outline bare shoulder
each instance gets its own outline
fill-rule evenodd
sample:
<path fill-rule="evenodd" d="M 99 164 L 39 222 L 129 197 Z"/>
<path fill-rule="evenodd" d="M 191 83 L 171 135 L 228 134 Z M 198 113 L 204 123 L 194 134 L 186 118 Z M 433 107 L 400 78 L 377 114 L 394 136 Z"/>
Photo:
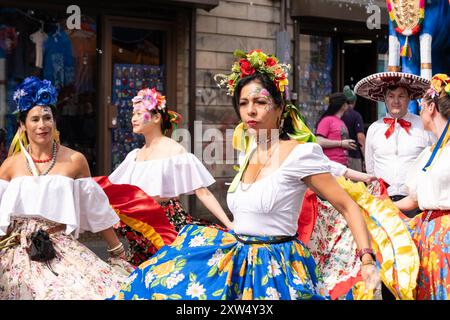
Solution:
<path fill-rule="evenodd" d="M 171 138 L 165 137 L 163 141 L 162 141 L 164 144 L 164 148 L 167 148 L 167 150 L 170 150 L 170 154 L 171 156 L 176 155 L 187 153 L 186 149 L 180 144 Z"/>
<path fill-rule="evenodd" d="M 82 153 L 61 145 L 59 150 L 60 156 L 61 161 L 66 162 L 73 169 L 69 171 L 76 172 L 75 178 L 90 176 L 90 172 L 88 163 L 86 157 Z"/>
<path fill-rule="evenodd" d="M 7 180 L 8 182 L 12 178 L 15 166 L 16 166 L 23 161 L 21 158 L 21 153 L 19 153 L 5 159 L 1 166 L 0 167 L 0 179 Z"/>

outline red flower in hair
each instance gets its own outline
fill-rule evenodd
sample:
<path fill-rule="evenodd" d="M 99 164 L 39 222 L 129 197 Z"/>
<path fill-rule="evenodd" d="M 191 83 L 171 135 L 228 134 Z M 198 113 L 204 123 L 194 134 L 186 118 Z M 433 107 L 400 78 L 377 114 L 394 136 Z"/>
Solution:
<path fill-rule="evenodd" d="M 241 78 L 251 75 L 255 73 L 255 69 L 251 66 L 250 62 L 244 59 L 242 59 L 240 60 L 240 64 L 241 74 L 242 72 Z"/>
<path fill-rule="evenodd" d="M 258 49 L 253 49 L 255 50 L 252 50 L 248 53 L 249 55 L 253 53 L 254 52 L 262 52 L 262 51 Z"/>
<path fill-rule="evenodd" d="M 265 64 L 270 67 L 274 66 L 278 63 L 275 60 L 275 59 L 268 57 L 266 60 Z"/>

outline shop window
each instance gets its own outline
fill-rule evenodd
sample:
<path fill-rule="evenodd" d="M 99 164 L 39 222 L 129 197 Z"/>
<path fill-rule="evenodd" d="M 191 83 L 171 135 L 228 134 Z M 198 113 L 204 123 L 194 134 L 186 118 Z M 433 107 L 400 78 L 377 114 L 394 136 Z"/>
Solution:
<path fill-rule="evenodd" d="M 13 8 L 0 8 L 0 126 L 5 127 L 7 132 L 6 139 L 9 145 L 17 128 L 16 116 L 11 113 L 15 110 L 13 94 L 17 85 L 30 75 L 50 80 L 58 90 L 58 96 L 56 120 L 62 144 L 81 152 L 85 155 L 89 163 L 91 172 L 95 172 L 96 158 L 95 154 L 96 140 L 96 116 L 97 104 L 96 85 L 97 53 L 96 49 L 97 37 L 97 25 L 93 18 L 85 15 L 81 16 L 81 28 L 73 30 L 65 29 L 67 16 L 65 12 L 51 12 L 37 9 L 29 10 Z"/>
<path fill-rule="evenodd" d="M 116 127 L 112 129 L 112 152 L 111 165 L 113 170 L 123 161 L 128 153 L 133 149 L 142 147 L 144 140 L 143 136 L 133 134 L 131 123 L 132 111 L 132 104 L 131 100 L 141 88 L 155 88 L 164 95 L 166 94 L 164 85 L 165 73 L 165 52 L 163 52 L 165 40 L 165 35 L 163 31 L 125 27 L 115 27 L 112 28 L 112 66 L 113 73 L 112 86 L 112 104 L 117 110 L 117 123 Z"/>
<path fill-rule="evenodd" d="M 332 93 L 332 77 L 333 55 L 333 50 L 331 37 L 326 37 L 300 34 L 300 74 L 299 79 L 300 83 L 299 100 L 299 105 L 304 116 L 307 124 L 311 129 L 315 128 L 316 124 L 319 119 L 321 114 L 327 109 L 327 101 L 326 97 Z"/>

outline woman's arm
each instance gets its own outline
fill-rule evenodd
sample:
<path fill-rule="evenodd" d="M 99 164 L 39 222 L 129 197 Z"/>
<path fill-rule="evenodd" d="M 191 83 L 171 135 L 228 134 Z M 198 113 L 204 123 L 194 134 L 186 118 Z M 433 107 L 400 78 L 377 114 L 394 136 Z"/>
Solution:
<path fill-rule="evenodd" d="M 0 167 L 0 179 L 8 181 L 12 180 L 11 179 L 11 174 L 12 170 L 11 169 L 13 165 L 14 159 L 15 156 L 10 157 L 6 158 Z"/>
<path fill-rule="evenodd" d="M 403 212 L 412 210 L 418 207 L 418 202 L 409 196 L 406 197 L 393 203 L 398 207 L 399 210 Z"/>
<path fill-rule="evenodd" d="M 321 147 L 325 149 L 328 148 L 340 148 L 356 150 L 357 146 L 354 140 L 350 139 L 338 140 L 332 140 L 325 138 L 321 136 L 317 136 L 317 142 Z"/>
<path fill-rule="evenodd" d="M 371 248 L 369 234 L 361 212 L 360 208 L 338 184 L 332 176 L 328 173 L 323 173 L 310 176 L 303 178 L 304 182 L 316 193 L 330 202 L 332 206 L 338 210 L 344 217 L 348 224 L 357 245 L 358 249 Z M 362 257 L 362 276 L 367 285 L 373 290 L 380 280 L 378 274 L 374 265 L 368 263 L 374 262 L 370 254 L 364 254 Z"/>
<path fill-rule="evenodd" d="M 211 213 L 225 225 L 229 230 L 233 230 L 233 225 L 219 203 L 215 197 L 207 188 L 203 187 L 194 191 L 196 195 L 199 199 Z"/>
<path fill-rule="evenodd" d="M 120 240 L 119 240 L 113 227 L 109 228 L 99 232 L 103 238 L 107 243 L 108 245 L 108 249 L 107 249 L 111 256 L 114 256 L 119 257 L 123 259 L 126 259 L 126 255 L 124 247 Z"/>
<path fill-rule="evenodd" d="M 347 169 L 344 175 L 345 178 L 355 181 L 361 181 L 365 183 L 369 183 L 373 181 L 377 180 L 377 177 L 366 173 L 347 168 Z"/>
<path fill-rule="evenodd" d="M 119 239 L 113 227 L 106 228 L 108 229 L 100 231 L 101 236 L 107 243 L 108 247 L 108 251 L 110 255 L 126 259 L 125 249 L 123 245 Z M 89 166 L 87 161 L 84 155 L 78 152 L 76 152 L 71 155 L 71 159 L 78 169 L 77 173 L 75 178 L 82 178 L 91 176 Z"/>

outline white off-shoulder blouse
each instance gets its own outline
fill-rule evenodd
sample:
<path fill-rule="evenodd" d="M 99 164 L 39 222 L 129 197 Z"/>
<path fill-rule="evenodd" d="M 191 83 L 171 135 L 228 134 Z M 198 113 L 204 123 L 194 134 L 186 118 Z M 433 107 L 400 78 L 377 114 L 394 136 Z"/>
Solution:
<path fill-rule="evenodd" d="M 107 229 L 119 221 L 118 216 L 110 206 L 107 196 L 99 185 L 91 177 L 76 179 L 60 175 L 46 175 L 37 177 L 29 176 L 14 177 L 11 181 L 0 180 L 0 236 L 5 235 L 13 217 L 43 218 L 57 223 L 66 224 L 65 234 L 74 233 L 74 237 L 78 237 L 79 233 L 85 231 L 97 232 Z"/>
<path fill-rule="evenodd" d="M 406 184 L 408 188 L 409 194 L 412 198 L 418 201 L 419 208 L 422 210 L 450 210 L 450 145 L 446 145 L 443 149 L 439 157 L 437 155 L 432 165 L 425 173 L 422 169 L 426 164 L 431 155 L 431 148 L 429 147 L 425 148 L 419 156 L 414 164 L 410 168 L 407 177 Z"/>
<path fill-rule="evenodd" d="M 109 177 L 110 181 L 115 184 L 129 184 L 137 186 L 147 193 L 150 196 L 157 196 L 166 198 L 177 197 L 183 194 L 193 194 L 196 189 L 209 186 L 216 181 L 196 156 L 191 153 L 183 153 L 166 158 L 143 161 L 136 161 L 136 156 L 139 149 L 135 149 L 129 153 L 124 160 Z"/>
<path fill-rule="evenodd" d="M 227 194 L 227 200 L 228 206 L 234 217 L 234 231 L 239 234 L 258 236 L 268 236 L 295 235 L 301 206 L 307 186 L 302 179 L 315 174 L 331 172 L 330 161 L 323 153 L 322 149 L 317 143 L 303 143 L 295 147 L 277 170 L 270 175 L 258 180 L 251 185 L 240 182 L 235 191 Z"/>

